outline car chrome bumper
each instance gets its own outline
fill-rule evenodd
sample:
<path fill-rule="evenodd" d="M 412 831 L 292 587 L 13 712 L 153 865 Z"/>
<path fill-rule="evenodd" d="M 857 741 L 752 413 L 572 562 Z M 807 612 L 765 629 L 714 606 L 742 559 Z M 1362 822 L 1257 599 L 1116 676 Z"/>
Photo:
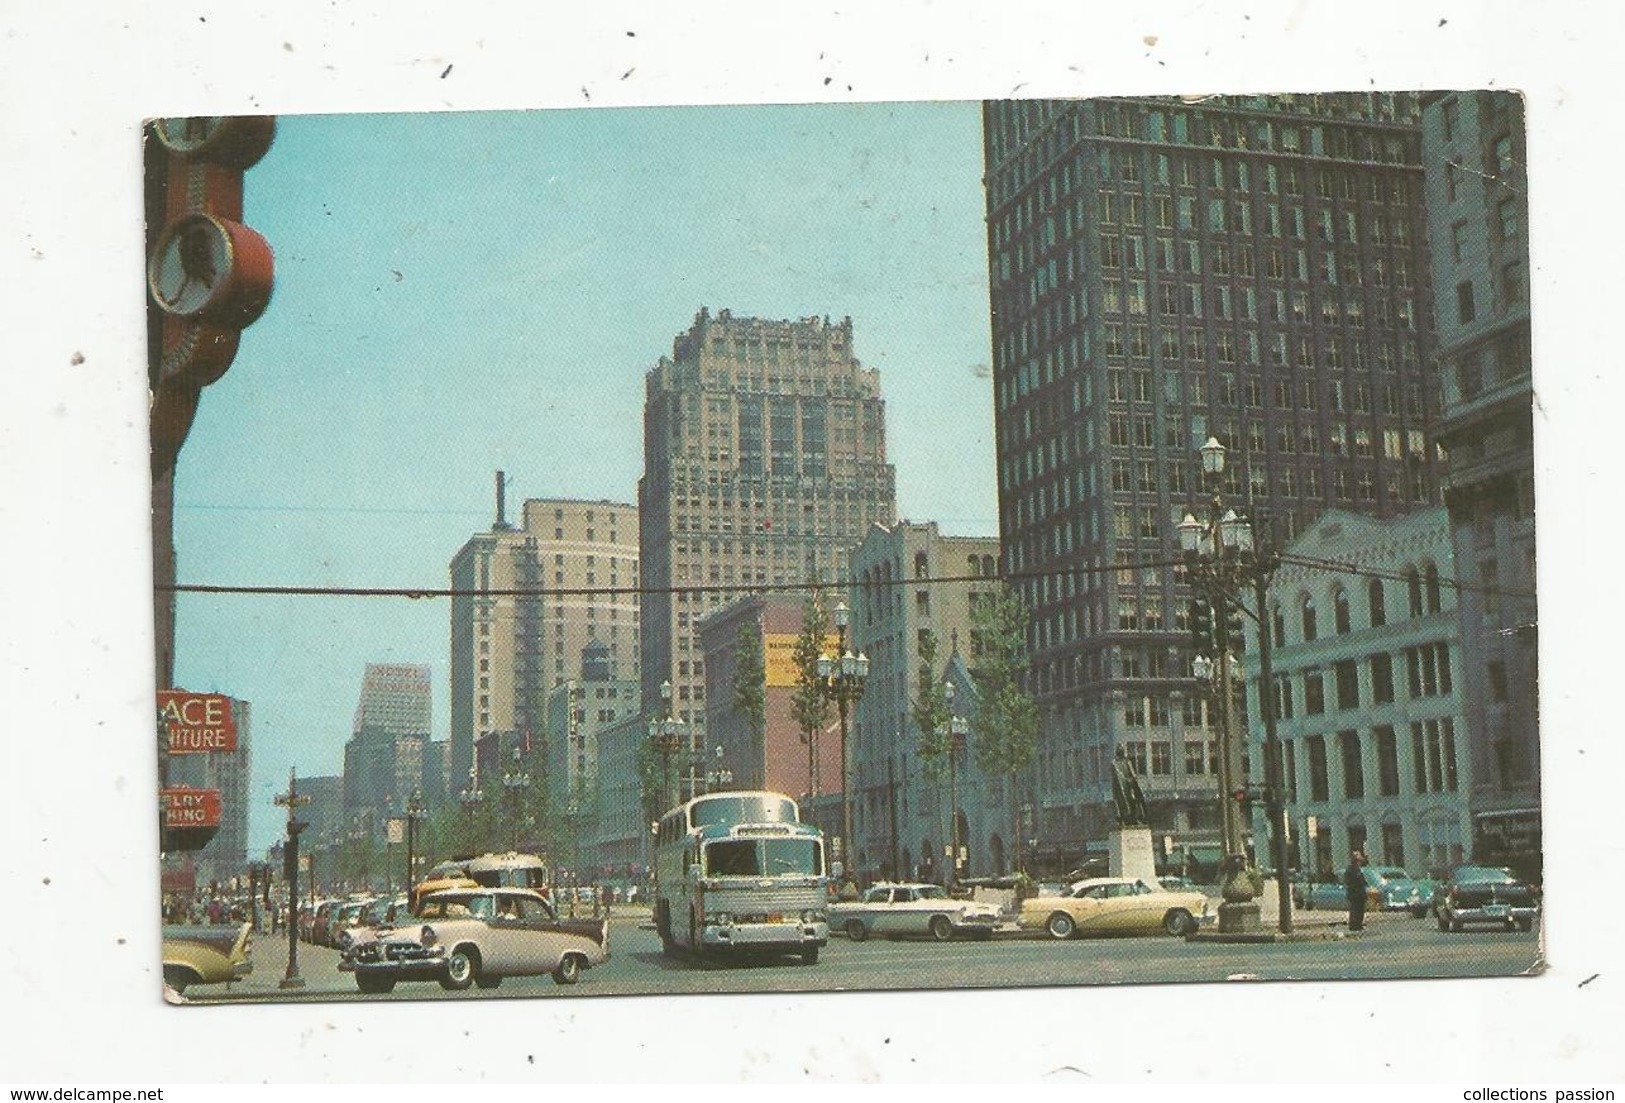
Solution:
<path fill-rule="evenodd" d="M 797 947 L 812 945 L 822 946 L 828 943 L 829 925 L 825 921 L 806 923 L 749 923 L 722 925 L 709 924 L 703 927 L 701 941 L 708 947 L 742 946 L 761 947 L 776 945 Z"/>
<path fill-rule="evenodd" d="M 1476 923 L 1493 923 L 1497 924 L 1531 922 L 1538 916 L 1538 908 L 1530 906 L 1492 905 L 1454 909 L 1447 913 L 1449 919 L 1463 924 Z"/>

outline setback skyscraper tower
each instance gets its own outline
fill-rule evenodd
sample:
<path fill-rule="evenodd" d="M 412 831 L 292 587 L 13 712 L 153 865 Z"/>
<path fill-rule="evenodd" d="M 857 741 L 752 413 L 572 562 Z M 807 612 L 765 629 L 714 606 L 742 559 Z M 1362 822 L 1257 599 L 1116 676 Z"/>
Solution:
<path fill-rule="evenodd" d="M 872 522 L 891 524 L 895 510 L 895 470 L 885 459 L 884 405 L 876 371 L 864 368 L 853 353 L 851 319 L 832 325 L 826 317 L 774 322 L 703 309 L 646 378 L 644 473 L 639 485 L 640 548 L 644 594 L 642 693 L 646 713 L 661 712 L 661 683 L 672 682 L 672 713 L 688 723 L 692 747 L 705 745 L 704 667 L 696 626 L 702 616 L 759 586 L 845 579 L 848 553 Z"/>
<path fill-rule="evenodd" d="M 1328 506 L 1387 516 L 1437 502 L 1437 462 L 1427 430 L 1438 402 L 1429 362 L 1431 315 L 1416 100 L 1404 95 L 1348 95 L 990 102 L 983 107 L 1003 562 L 1032 612 L 1032 684 L 1043 714 L 1034 780 L 1040 850 L 1070 850 L 1109 831 L 1111 763 L 1119 747 L 1139 766 L 1155 834 L 1183 846 L 1217 842 L 1217 803 L 1205 702 L 1193 683 L 1185 633 L 1189 590 L 1176 570 L 1176 523 L 1201 493 L 1197 449 L 1211 434 L 1229 450 L 1224 497 L 1268 515 L 1281 542 Z"/>

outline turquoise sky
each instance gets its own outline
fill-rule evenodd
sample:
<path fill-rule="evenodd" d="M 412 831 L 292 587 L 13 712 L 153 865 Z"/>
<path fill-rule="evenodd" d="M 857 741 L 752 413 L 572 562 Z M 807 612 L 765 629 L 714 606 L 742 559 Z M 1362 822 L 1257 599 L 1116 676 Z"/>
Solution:
<path fill-rule="evenodd" d="M 494 515 L 493 471 L 508 472 L 510 518 L 527 496 L 635 499 L 640 472 L 642 377 L 701 306 L 772 318 L 851 315 L 858 357 L 881 374 L 901 515 L 965 535 L 997 534 L 979 112 L 975 103 L 923 103 L 281 117 L 275 145 L 247 175 L 245 217 L 276 250 L 276 293 L 267 314 L 249 329 L 228 376 L 207 391 L 177 474 L 176 548 L 181 582 L 356 587 L 444 587 L 450 556 Z M 435 736 L 447 734 L 448 603 L 443 599 L 184 596 L 179 600 L 177 684 L 230 693 L 253 704 L 250 846 L 269 844 L 280 820 L 269 800 L 294 765 L 302 775 L 339 773 L 366 662 L 424 662 L 433 668 Z"/>

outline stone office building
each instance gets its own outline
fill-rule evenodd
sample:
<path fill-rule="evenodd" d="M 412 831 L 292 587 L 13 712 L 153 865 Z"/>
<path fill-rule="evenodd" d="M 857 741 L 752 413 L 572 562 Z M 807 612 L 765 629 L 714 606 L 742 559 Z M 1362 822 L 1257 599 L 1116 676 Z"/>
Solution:
<path fill-rule="evenodd" d="M 1422 136 L 1434 281 L 1438 291 L 1438 353 L 1443 401 L 1437 434 L 1451 461 L 1443 495 L 1450 514 L 1456 577 L 1468 584 L 1461 591 L 1463 697 L 1473 759 L 1475 850 L 1486 863 L 1518 865 L 1526 875 L 1538 875 L 1540 860 L 1540 779 L 1532 373 L 1530 327 L 1527 173 L 1523 103 L 1515 92 L 1434 93 L 1423 97 Z"/>
<path fill-rule="evenodd" d="M 1287 547 L 1269 591 L 1267 620 L 1272 634 L 1272 672 L 1296 867 L 1320 872 L 1342 870 L 1352 849 L 1364 850 L 1373 865 L 1392 865 L 1437 875 L 1466 860 L 1471 843 L 1469 798 L 1474 788 L 1474 764 L 1470 758 L 1457 590 L 1450 583 L 1452 566 L 1450 534 L 1443 506 L 1385 521 L 1338 509 L 1327 512 Z M 1248 621 L 1248 714 L 1259 717 L 1256 627 Z M 1256 721 L 1250 734 L 1254 784 L 1261 781 L 1263 728 Z M 1269 838 L 1261 814 L 1256 821 L 1256 854 L 1269 854 Z"/>
<path fill-rule="evenodd" d="M 698 637 L 699 620 L 757 586 L 792 586 L 810 579 L 830 581 L 846 576 L 848 551 L 872 522 L 891 523 L 895 510 L 895 468 L 886 461 L 885 406 L 876 370 L 865 368 L 855 355 L 852 319 L 764 320 L 703 309 L 646 377 L 644 472 L 639 484 L 640 549 L 644 590 L 642 697 L 647 712 L 660 708 L 660 684 L 673 684 L 673 714 L 686 723 L 692 747 L 706 747 L 706 667 Z"/>

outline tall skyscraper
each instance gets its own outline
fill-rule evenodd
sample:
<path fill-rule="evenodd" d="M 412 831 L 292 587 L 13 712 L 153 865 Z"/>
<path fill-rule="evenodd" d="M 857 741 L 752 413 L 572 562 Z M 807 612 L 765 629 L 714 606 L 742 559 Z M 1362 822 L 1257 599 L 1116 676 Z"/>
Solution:
<path fill-rule="evenodd" d="M 705 672 L 696 626 L 701 617 L 755 587 L 844 578 L 848 551 L 872 522 L 891 523 L 895 509 L 895 468 L 885 460 L 884 406 L 877 373 L 856 360 L 851 319 L 832 325 L 827 318 L 773 321 L 702 310 L 646 378 L 644 473 L 639 485 L 640 543 L 645 594 L 643 696 L 646 712 L 661 709 L 660 684 L 673 683 L 673 713 L 688 722 L 693 746 L 705 746 Z"/>
<path fill-rule="evenodd" d="M 451 561 L 451 707 L 449 793 L 467 786 L 477 740 L 491 733 L 510 734 L 530 746 L 546 728 L 547 695 L 553 687 L 577 675 L 581 651 L 594 641 L 604 644 L 613 679 L 636 679 L 639 670 L 638 513 L 633 505 L 610 501 L 531 499 L 524 502 L 522 526 L 516 528 L 505 520 L 500 475 L 497 518 L 490 530 L 473 535 Z"/>
<path fill-rule="evenodd" d="M 1451 461 L 1444 496 L 1451 520 L 1456 578 L 1468 585 L 1461 590 L 1464 702 L 1471 745 L 1475 850 L 1489 860 L 1520 863 L 1530 873 L 1540 853 L 1536 566 L 1526 153 L 1523 103 L 1515 92 L 1433 93 L 1423 97 L 1422 132 L 1434 284 L 1438 290 L 1438 358 L 1443 399 L 1437 434 Z"/>
<path fill-rule="evenodd" d="M 425 755 L 430 736 L 431 714 L 430 667 L 411 664 L 367 664 L 354 720 L 352 738 L 346 743 L 344 758 L 344 801 L 346 813 L 353 817 L 366 813 L 369 824 L 381 830 L 387 816 L 403 810 L 414 791 L 423 792 Z"/>
<path fill-rule="evenodd" d="M 1204 724 L 1184 635 L 1190 591 L 1176 571 L 1175 524 L 1202 495 L 1196 449 L 1213 435 L 1230 451 L 1222 490 L 1231 503 L 1266 513 L 1282 543 L 1327 507 L 1389 517 L 1437 501 L 1437 462 L 1428 431 L 1437 400 L 1431 368 L 1431 304 L 1416 99 L 1402 94 L 991 102 L 983 107 L 1003 564 L 1032 610 L 1032 684 L 1043 713 L 1035 772 L 1041 849 L 1101 840 L 1113 824 L 1109 797 L 1112 755 L 1180 744 Z M 1197 843 L 1217 840 L 1217 804 L 1211 778 L 1183 775 L 1177 758 L 1169 774 L 1143 780 L 1154 832 Z"/>

